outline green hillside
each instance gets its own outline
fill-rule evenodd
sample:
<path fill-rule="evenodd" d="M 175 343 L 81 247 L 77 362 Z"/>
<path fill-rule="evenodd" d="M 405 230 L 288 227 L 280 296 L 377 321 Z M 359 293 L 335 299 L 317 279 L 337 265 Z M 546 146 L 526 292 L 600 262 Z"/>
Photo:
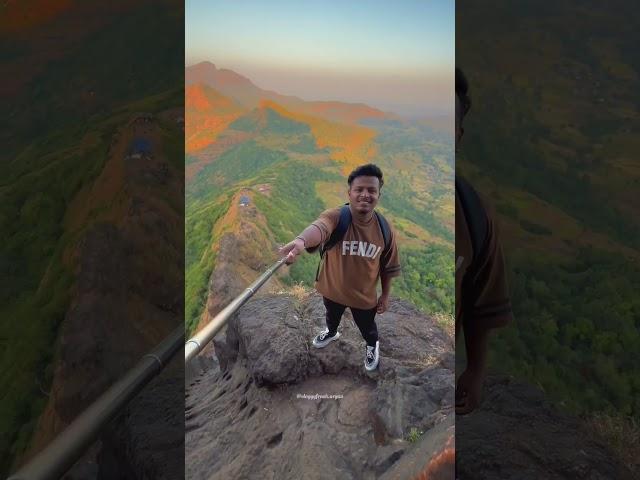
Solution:
<path fill-rule="evenodd" d="M 2 98 L 5 114 L 0 122 L 0 138 L 3 146 L 0 164 L 0 373 L 0 476 L 8 472 L 15 457 L 27 447 L 44 406 L 55 366 L 55 347 L 60 326 L 66 315 L 73 292 L 76 266 L 71 252 L 87 224 L 72 232 L 65 229 L 66 210 L 81 189 L 91 184 L 102 171 L 116 130 L 141 111 L 157 112 L 183 103 L 183 90 L 173 90 L 182 71 L 171 71 L 166 59 L 177 55 L 178 45 L 170 43 L 176 28 L 172 10 L 168 8 L 165 16 L 157 14 L 156 6 L 131 6 L 128 14 L 117 19 L 105 15 L 102 26 L 88 33 L 81 41 L 49 59 L 40 46 L 20 35 L 3 37 L 3 51 L 18 48 L 22 55 L 8 58 L 9 63 L 20 58 L 38 62 L 37 75 L 20 87 L 14 96 Z M 165 128 L 166 148 L 181 158 L 182 142 L 176 140 L 174 129 Z M 67 21 L 71 31 L 78 20 L 72 11 L 56 20 L 55 29 Z M 155 73 L 162 65 L 166 75 L 159 76 Z M 15 68 L 32 68 L 25 62 Z M 150 51 L 162 52 L 159 56 L 149 55 Z M 41 41 L 47 30 L 37 36 Z"/>
<path fill-rule="evenodd" d="M 231 124 L 229 128 L 235 130 L 257 133 L 265 133 L 289 135 L 304 134 L 310 134 L 311 130 L 309 126 L 301 122 L 299 122 L 283 117 L 269 107 L 264 109 L 256 110 L 250 114 L 245 115 Z"/>
<path fill-rule="evenodd" d="M 540 385 L 553 399 L 575 412 L 610 411 L 640 417 L 640 362 L 636 353 L 640 348 L 640 265 L 640 219 L 636 197 L 640 173 L 631 160 L 637 153 L 637 132 L 640 127 L 637 92 L 640 64 L 631 41 L 640 26 L 639 19 L 618 1 L 612 6 L 590 1 L 575 9 L 575 2 L 555 2 L 552 9 L 532 1 L 516 5 L 505 2 L 496 8 L 467 5 L 460 25 L 465 45 L 482 45 L 481 49 L 462 48 L 456 62 L 469 76 L 473 106 L 465 127 L 464 147 L 456 163 L 496 208 L 502 230 L 509 271 L 516 323 L 499 333 L 493 344 L 493 366 Z M 529 17 L 521 8 L 532 10 Z M 485 34 L 493 29 L 500 35 Z"/>

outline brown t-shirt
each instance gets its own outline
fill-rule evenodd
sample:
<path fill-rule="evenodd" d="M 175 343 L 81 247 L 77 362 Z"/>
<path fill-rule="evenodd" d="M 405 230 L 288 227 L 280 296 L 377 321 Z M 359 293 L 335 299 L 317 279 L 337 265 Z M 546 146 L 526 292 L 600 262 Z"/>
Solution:
<path fill-rule="evenodd" d="M 325 253 L 316 286 L 317 291 L 327 298 L 340 304 L 360 309 L 373 309 L 377 304 L 376 286 L 379 276 L 394 277 L 400 274 L 400 265 L 395 233 L 390 226 L 390 249 L 386 258 L 382 259 L 384 248 L 384 238 L 375 213 L 367 222 L 360 222 L 352 214 L 352 220 L 342 240 Z M 321 244 L 325 243 L 339 223 L 340 207 L 324 211 L 312 224 L 319 228 L 322 234 Z M 384 268 L 380 270 L 382 260 Z"/>
<path fill-rule="evenodd" d="M 504 326 L 512 320 L 512 313 L 507 284 L 504 259 L 493 214 L 486 206 L 486 202 L 482 202 L 488 219 L 486 247 L 485 252 L 480 258 L 476 259 L 477 265 L 476 273 L 473 277 L 474 281 L 468 281 L 463 289 L 463 284 L 466 275 L 470 275 L 470 268 L 473 257 L 473 250 L 470 231 L 465 219 L 464 211 L 456 190 L 455 200 L 456 264 L 455 276 L 456 330 L 457 335 L 463 313 L 470 321 L 483 322 L 491 328 Z"/>

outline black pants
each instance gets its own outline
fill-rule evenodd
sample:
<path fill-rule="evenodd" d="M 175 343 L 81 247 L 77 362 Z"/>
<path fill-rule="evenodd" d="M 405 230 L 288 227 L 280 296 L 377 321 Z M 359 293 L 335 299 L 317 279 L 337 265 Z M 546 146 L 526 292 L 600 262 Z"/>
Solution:
<path fill-rule="evenodd" d="M 378 335 L 377 326 L 375 322 L 375 317 L 377 310 L 377 306 L 372 309 L 365 310 L 349 307 L 352 313 L 355 322 L 368 346 L 375 346 L 378 339 Z M 326 324 L 330 334 L 335 334 L 337 330 L 344 312 L 347 307 L 332 301 L 326 297 L 322 297 L 326 308 Z"/>

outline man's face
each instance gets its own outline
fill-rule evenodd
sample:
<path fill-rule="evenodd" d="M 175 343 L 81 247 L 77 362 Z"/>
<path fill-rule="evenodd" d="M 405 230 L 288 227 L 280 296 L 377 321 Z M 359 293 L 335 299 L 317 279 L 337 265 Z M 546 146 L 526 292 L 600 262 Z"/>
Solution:
<path fill-rule="evenodd" d="M 464 132 L 462 125 L 463 116 L 462 113 L 462 104 L 459 99 L 456 93 L 455 100 L 455 147 L 457 152 L 460 142 Z"/>
<path fill-rule="evenodd" d="M 364 214 L 372 212 L 377 204 L 380 195 L 379 180 L 376 176 L 357 176 L 352 182 L 348 191 L 349 202 L 358 213 Z"/>

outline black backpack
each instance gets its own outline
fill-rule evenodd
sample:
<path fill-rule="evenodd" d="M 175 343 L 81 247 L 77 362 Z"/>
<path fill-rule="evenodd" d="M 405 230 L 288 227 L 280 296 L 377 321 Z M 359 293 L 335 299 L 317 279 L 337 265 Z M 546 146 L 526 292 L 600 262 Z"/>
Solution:
<path fill-rule="evenodd" d="M 318 280 L 320 265 L 325 254 L 329 250 L 342 240 L 352 220 L 349 203 L 346 203 L 341 207 L 339 220 L 337 225 L 327 241 L 319 247 L 320 260 L 316 274 L 316 281 Z M 378 219 L 384 241 L 384 248 L 381 255 L 380 268 L 382 269 L 388 260 L 388 255 L 391 246 L 390 238 L 391 236 L 389 224 L 383 215 L 374 210 L 374 213 Z"/>

